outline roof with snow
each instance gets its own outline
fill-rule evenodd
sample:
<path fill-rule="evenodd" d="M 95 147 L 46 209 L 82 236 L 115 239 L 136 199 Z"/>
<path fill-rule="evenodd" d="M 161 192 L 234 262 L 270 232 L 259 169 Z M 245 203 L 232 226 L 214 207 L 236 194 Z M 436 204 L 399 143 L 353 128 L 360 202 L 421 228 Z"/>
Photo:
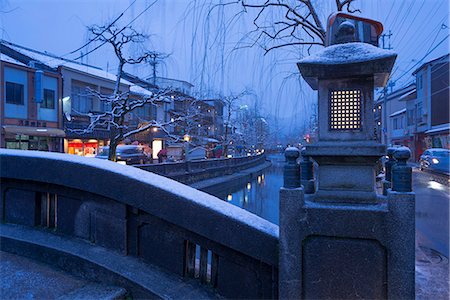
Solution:
<path fill-rule="evenodd" d="M 2 53 L 0 53 L 0 60 L 6 62 L 22 66 L 26 66 L 24 67 L 28 66 L 15 59 Z"/>
<path fill-rule="evenodd" d="M 130 92 L 138 95 L 145 96 L 152 96 L 153 94 L 152 92 L 148 90 L 137 85 L 131 85 L 130 88 Z"/>
<path fill-rule="evenodd" d="M 446 54 L 442 56 L 424 63 L 413 72 L 412 75 L 414 75 L 416 74 L 422 69 L 426 66 L 431 64 L 438 63 L 442 63 L 448 61 L 449 61 L 450 55 L 450 54 Z"/>
<path fill-rule="evenodd" d="M 113 81 L 116 81 L 117 77 L 116 75 L 107 72 L 98 67 L 77 62 L 72 60 L 66 59 L 50 53 L 46 52 L 42 52 L 32 49 L 21 46 L 8 42 L 2 40 L 1 44 L 33 60 L 41 63 L 51 68 L 56 69 L 60 66 L 66 68 L 85 73 L 87 73 L 93 76 Z M 132 83 L 124 79 L 120 79 L 122 84 L 132 85 Z"/>

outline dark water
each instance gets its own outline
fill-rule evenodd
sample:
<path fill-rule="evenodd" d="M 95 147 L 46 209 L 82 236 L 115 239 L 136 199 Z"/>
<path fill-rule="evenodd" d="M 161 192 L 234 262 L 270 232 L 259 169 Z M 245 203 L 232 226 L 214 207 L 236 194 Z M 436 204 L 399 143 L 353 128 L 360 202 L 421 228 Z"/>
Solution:
<path fill-rule="evenodd" d="M 218 197 L 223 199 L 231 204 L 238 206 L 255 214 L 273 223 L 278 224 L 279 222 L 279 192 L 280 188 L 283 184 L 283 177 L 284 155 L 280 154 L 281 155 L 269 155 L 268 158 L 272 161 L 272 166 L 266 169 L 261 173 L 253 175 L 251 179 L 235 184 L 220 192 L 215 194 Z"/>

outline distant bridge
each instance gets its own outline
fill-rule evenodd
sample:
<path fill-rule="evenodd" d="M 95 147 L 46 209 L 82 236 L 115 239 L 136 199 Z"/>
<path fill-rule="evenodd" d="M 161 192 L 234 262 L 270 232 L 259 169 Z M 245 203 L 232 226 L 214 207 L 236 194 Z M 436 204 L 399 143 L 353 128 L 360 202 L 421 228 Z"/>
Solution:
<path fill-rule="evenodd" d="M 93 281 L 124 287 L 136 298 L 160 297 L 165 298 L 278 298 L 278 226 L 210 195 L 164 177 L 135 168 L 106 161 L 54 153 L 0 149 L 1 211 L 2 221 L 0 233 L 2 250 L 39 260 Z"/>

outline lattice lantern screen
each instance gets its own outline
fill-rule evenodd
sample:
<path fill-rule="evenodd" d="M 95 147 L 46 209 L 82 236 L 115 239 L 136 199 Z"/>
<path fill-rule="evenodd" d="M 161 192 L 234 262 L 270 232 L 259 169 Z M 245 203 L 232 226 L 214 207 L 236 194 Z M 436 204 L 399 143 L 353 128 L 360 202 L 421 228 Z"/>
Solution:
<path fill-rule="evenodd" d="M 339 91 L 331 91 L 330 98 L 330 130 L 357 130 L 361 129 L 361 90 L 341 90 Z"/>

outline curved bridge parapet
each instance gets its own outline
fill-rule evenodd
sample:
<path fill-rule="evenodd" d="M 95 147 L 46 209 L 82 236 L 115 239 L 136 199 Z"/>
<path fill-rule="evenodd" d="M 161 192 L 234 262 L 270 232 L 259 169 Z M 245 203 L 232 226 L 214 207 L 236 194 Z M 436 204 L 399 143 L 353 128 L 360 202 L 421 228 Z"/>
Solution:
<path fill-rule="evenodd" d="M 160 164 L 140 165 L 135 165 L 135 167 L 167 177 L 186 184 L 192 184 L 201 181 L 223 176 L 228 175 L 263 164 L 267 162 L 265 154 L 230 158 L 209 159 L 180 162 L 169 162 Z"/>
<path fill-rule="evenodd" d="M 55 236 L 84 241 L 80 247 L 98 247 L 112 251 L 120 257 L 136 258 L 136 264 L 146 268 L 161 270 L 179 284 L 188 282 L 220 297 L 239 298 L 277 298 L 278 266 L 278 226 L 212 196 L 167 178 L 132 167 L 120 165 L 113 162 L 54 153 L 0 149 L 1 206 L 2 226 L 16 224 Z M 12 251 L 21 245 L 5 234 L 14 226 L 0 232 L 2 239 L 1 247 L 5 251 Z M 182 289 L 171 288 L 172 298 L 194 297 Z M 149 296 L 168 297 L 140 284 L 140 295 L 147 290 Z M 96 274 L 95 269 L 88 274 L 93 281 L 104 281 L 111 277 Z M 139 283 L 130 279 L 125 287 L 133 294 Z M 101 265 L 93 259 L 89 266 Z M 130 278 L 124 270 L 120 278 Z M 57 264 L 63 264 L 69 260 L 59 259 Z M 159 282 L 164 286 L 170 283 Z"/>

